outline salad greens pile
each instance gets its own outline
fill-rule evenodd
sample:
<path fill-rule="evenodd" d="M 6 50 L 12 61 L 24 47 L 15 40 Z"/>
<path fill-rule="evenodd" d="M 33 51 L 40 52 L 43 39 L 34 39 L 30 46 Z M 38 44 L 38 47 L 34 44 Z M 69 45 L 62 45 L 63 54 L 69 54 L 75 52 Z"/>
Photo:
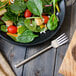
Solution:
<path fill-rule="evenodd" d="M 17 42 L 26 43 L 32 42 L 36 37 L 38 37 L 37 33 L 44 33 L 48 30 L 53 31 L 54 29 L 55 31 L 58 26 L 59 19 L 58 18 L 56 15 L 57 11 L 58 12 L 60 13 L 59 4 L 58 6 L 59 0 L 0 0 L 0 30 L 4 32 L 14 40 Z"/>
<path fill-rule="evenodd" d="M 20 13 L 24 12 L 26 8 L 26 2 L 25 4 L 24 0 L 15 0 L 15 2 L 9 6 L 11 12 L 17 15 Z"/>

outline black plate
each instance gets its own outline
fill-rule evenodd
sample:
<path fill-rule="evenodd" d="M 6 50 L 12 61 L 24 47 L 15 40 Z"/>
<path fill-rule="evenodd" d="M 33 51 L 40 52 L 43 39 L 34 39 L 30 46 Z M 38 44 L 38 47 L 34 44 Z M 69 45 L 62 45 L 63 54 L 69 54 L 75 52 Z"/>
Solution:
<path fill-rule="evenodd" d="M 59 25 L 57 29 L 54 31 L 47 31 L 46 34 L 42 34 L 32 42 L 30 43 L 20 43 L 16 42 L 13 40 L 8 36 L 4 33 L 2 31 L 0 34 L 3 39 L 9 42 L 17 45 L 26 46 L 31 46 L 35 45 L 40 44 L 52 38 L 57 32 L 60 28 L 64 19 L 65 13 L 65 0 L 62 0 L 59 4 L 60 9 L 61 11 L 59 15 L 59 21 L 60 19 L 59 24 Z"/>

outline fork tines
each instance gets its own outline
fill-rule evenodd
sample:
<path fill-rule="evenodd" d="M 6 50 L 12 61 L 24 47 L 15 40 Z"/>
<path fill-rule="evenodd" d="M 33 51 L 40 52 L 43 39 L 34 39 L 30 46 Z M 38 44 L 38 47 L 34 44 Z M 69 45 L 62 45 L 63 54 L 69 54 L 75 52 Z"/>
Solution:
<path fill-rule="evenodd" d="M 65 33 L 63 33 L 63 34 L 59 36 L 56 40 L 58 41 L 59 45 L 62 45 L 69 41 L 69 40 Z"/>

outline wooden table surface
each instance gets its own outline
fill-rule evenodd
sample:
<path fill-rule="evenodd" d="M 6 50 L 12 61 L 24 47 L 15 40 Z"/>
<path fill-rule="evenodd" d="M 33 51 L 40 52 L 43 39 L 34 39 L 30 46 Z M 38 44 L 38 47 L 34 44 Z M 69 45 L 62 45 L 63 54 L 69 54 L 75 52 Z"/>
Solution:
<path fill-rule="evenodd" d="M 68 45 L 69 43 L 60 47 L 57 49 L 51 49 L 47 52 L 43 54 L 35 59 L 24 65 L 19 68 L 15 68 L 14 65 L 23 60 L 38 52 L 40 50 L 47 47 L 50 43 L 52 39 L 54 39 L 64 32 L 68 35 L 69 39 L 71 40 L 71 39 L 76 27 L 76 4 L 75 2 L 72 6 L 68 6 L 66 9 L 66 14 L 65 19 L 61 28 L 55 36 L 50 40 L 40 45 L 35 46 L 31 47 L 27 47 L 17 46 L 9 43 L 0 38 L 0 48 L 5 55 L 9 62 L 15 72 L 17 76 L 63 76 L 59 74 L 58 75 L 58 71 L 60 67 L 60 66 L 65 55 L 66 51 L 68 47 Z"/>

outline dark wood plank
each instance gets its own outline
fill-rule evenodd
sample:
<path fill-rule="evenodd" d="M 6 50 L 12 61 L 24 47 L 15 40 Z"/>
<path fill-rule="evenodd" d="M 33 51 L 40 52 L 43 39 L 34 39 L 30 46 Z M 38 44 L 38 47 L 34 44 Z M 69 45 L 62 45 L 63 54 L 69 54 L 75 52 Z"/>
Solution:
<path fill-rule="evenodd" d="M 73 5 L 75 2 L 75 0 L 66 0 L 67 4 L 66 2 L 67 6 Z"/>
<path fill-rule="evenodd" d="M 68 47 L 68 44 L 64 45 L 58 48 L 57 51 L 56 56 L 56 60 L 55 69 L 54 76 L 63 76 L 59 74 L 58 75 L 58 71 L 60 67 L 60 66 L 65 55 L 66 51 Z M 65 32 L 68 36 L 68 38 L 70 34 L 70 30 L 71 20 L 71 6 L 66 9 L 66 11 L 67 9 L 65 19 L 62 26 L 59 34 Z"/>
<path fill-rule="evenodd" d="M 6 51 L 4 52 L 8 54 L 7 51 L 7 50 L 10 51 L 12 49 L 13 45 L 7 42 L 0 38 L 0 48 L 2 51 Z"/>
<path fill-rule="evenodd" d="M 19 68 L 15 68 L 15 66 L 14 65 L 18 63 L 20 61 L 24 60 L 26 49 L 26 47 L 24 47 L 13 45 L 7 42 L 2 39 L 0 41 L 0 48 L 5 54 L 5 55 L 10 63 L 17 76 L 22 76 L 23 66 Z"/>
<path fill-rule="evenodd" d="M 18 76 L 22 76 L 23 66 L 19 68 L 15 68 L 15 66 L 14 65 L 18 63 L 23 60 L 24 60 L 26 48 L 25 47 L 15 46 L 14 47 L 10 54 L 9 55 L 9 59 L 11 62 L 11 64 L 13 68 L 17 75 Z"/>
<path fill-rule="evenodd" d="M 49 51 L 45 53 L 33 60 L 26 64 L 25 63 L 24 69 L 23 76 L 53 76 L 54 64 L 55 55 L 56 49 L 50 49 Z M 48 46 L 50 42 L 49 40 L 48 42 L 47 42 L 44 44 L 38 46 L 27 48 L 27 53 L 26 58 L 27 58 L 36 53 L 40 50 Z"/>
<path fill-rule="evenodd" d="M 76 29 L 76 1 L 75 3 L 72 7 L 71 17 L 71 21 L 70 32 L 70 39 L 72 39 L 73 34 Z"/>

